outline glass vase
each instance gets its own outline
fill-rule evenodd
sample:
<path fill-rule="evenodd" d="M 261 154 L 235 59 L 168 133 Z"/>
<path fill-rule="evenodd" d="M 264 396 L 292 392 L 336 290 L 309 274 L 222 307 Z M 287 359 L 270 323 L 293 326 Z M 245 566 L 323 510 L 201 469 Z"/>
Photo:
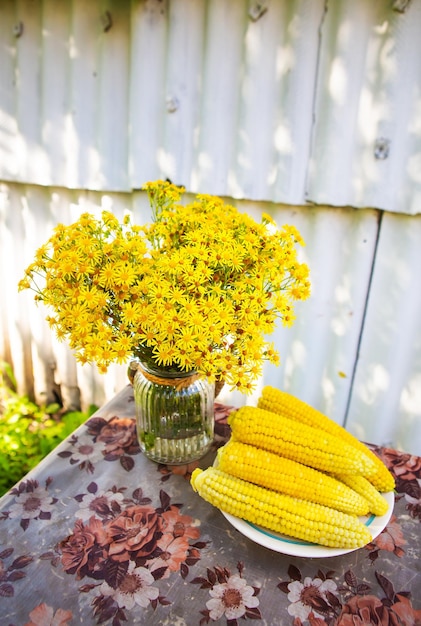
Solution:
<path fill-rule="evenodd" d="M 214 386 L 194 372 L 167 371 L 143 362 L 138 362 L 134 371 L 133 383 L 138 441 L 141 449 L 148 458 L 158 463 L 178 465 L 187 464 L 202 457 L 209 449 L 213 441 L 214 425 Z"/>

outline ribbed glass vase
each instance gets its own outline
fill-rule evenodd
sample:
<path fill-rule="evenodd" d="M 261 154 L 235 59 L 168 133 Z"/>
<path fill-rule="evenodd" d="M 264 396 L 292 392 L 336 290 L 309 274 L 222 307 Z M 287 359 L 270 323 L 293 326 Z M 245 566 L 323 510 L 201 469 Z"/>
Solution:
<path fill-rule="evenodd" d="M 167 371 L 149 363 L 137 362 L 135 369 L 131 366 L 134 373 L 133 384 L 136 413 L 137 435 L 141 449 L 148 458 L 156 462 L 167 464 L 187 464 L 202 457 L 209 449 L 213 441 L 214 423 L 214 404 L 215 390 L 213 385 L 193 372 Z"/>

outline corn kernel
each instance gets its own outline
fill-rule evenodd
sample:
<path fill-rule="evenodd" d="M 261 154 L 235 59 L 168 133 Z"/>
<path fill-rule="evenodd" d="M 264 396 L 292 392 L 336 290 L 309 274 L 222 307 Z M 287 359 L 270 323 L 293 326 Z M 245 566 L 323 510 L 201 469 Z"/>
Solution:
<path fill-rule="evenodd" d="M 356 516 L 341 512 L 322 505 L 302 500 L 267 489 L 226 474 L 217 468 L 210 467 L 205 470 L 195 469 L 191 477 L 191 486 L 204 499 L 214 506 L 230 514 L 275 531 L 302 540 L 330 547 L 353 549 L 364 546 L 372 540 L 369 530 Z M 246 510 L 240 506 L 240 494 L 246 494 L 253 506 Z M 222 487 L 222 481 L 229 490 L 229 496 Z M 337 530 L 342 529 L 342 534 Z"/>
<path fill-rule="evenodd" d="M 314 427 L 341 438 L 346 442 L 361 451 L 373 461 L 376 467 L 376 471 L 367 477 L 369 480 L 378 491 L 385 492 L 392 491 L 395 486 L 395 481 L 393 476 L 383 463 L 365 444 L 360 441 L 340 425 L 306 403 L 294 396 L 271 386 L 265 386 L 258 401 L 258 407 L 277 413 L 303 424 Z"/>
<path fill-rule="evenodd" d="M 217 460 L 219 469 L 231 475 L 264 487 L 305 500 L 311 501 L 326 505 L 341 511 L 358 515 L 366 515 L 369 511 L 367 500 L 361 495 L 340 481 L 319 471 L 292 460 L 280 456 L 271 452 L 233 440 L 230 440 L 226 445 L 219 449 Z"/>
<path fill-rule="evenodd" d="M 368 501 L 369 510 L 373 515 L 382 516 L 387 513 L 389 506 L 387 500 L 377 490 L 368 480 L 361 476 L 357 476 L 340 474 L 336 477 Z"/>
<path fill-rule="evenodd" d="M 330 473 L 348 473 L 369 476 L 376 472 L 376 464 L 363 452 L 358 450 L 338 437 L 315 428 L 300 423 L 270 411 L 250 406 L 245 406 L 230 414 L 227 423 L 231 426 L 233 439 L 262 448 L 303 464 Z"/>

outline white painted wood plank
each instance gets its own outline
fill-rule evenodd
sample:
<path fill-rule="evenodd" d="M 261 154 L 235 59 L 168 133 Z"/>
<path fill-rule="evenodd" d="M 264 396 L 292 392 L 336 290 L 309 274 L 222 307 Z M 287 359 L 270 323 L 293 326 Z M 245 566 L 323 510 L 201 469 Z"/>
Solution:
<path fill-rule="evenodd" d="M 158 163 L 162 178 L 167 178 L 190 189 L 196 163 L 194 159 L 200 132 L 201 112 L 202 69 L 204 52 L 203 35 L 205 26 L 206 8 L 205 2 L 194 0 L 180 0 L 176 3 L 170 3 L 168 9 L 168 44 L 166 65 L 165 96 L 166 111 L 163 122 L 165 127 L 163 142 L 158 155 Z"/>
<path fill-rule="evenodd" d="M 274 342 L 281 355 L 281 363 L 279 367 L 268 364 L 255 394 L 249 398 L 243 398 L 242 403 L 254 403 L 263 384 L 270 384 L 290 392 L 328 415 L 338 423 L 343 424 L 345 416 L 367 293 L 377 233 L 378 216 L 376 211 L 361 212 L 351 209 L 334 210 L 323 207 L 315 208 L 272 206 L 271 213 L 279 225 L 286 223 L 296 225 L 307 243 L 302 256 L 311 269 L 312 295 L 307 301 L 297 303 L 296 309 L 297 319 L 291 328 L 279 328 L 273 335 Z M 240 204 L 249 211 L 261 206 L 245 202 Z M 236 402 L 242 402 L 238 394 L 233 396 Z M 260 210 L 268 210 L 268 206 L 264 203 Z"/>
<path fill-rule="evenodd" d="M 117 191 L 127 191 L 130 187 L 128 166 L 129 148 L 129 104 L 130 82 L 129 64 L 130 54 L 130 4 L 116 0 L 109 0 L 100 5 L 100 31 L 98 37 L 98 68 L 96 78 L 98 84 L 96 98 L 96 145 L 99 157 L 97 178 L 95 184 L 91 186 L 95 189 L 111 189 Z"/>
<path fill-rule="evenodd" d="M 40 53 L 41 31 L 40 27 L 41 19 L 41 6 L 29 0 L 18 0 L 16 4 L 16 23 L 22 26 L 22 35 L 16 38 L 15 93 L 16 108 L 15 112 L 18 131 L 14 148 L 16 157 L 17 179 L 22 182 L 37 180 L 43 171 L 46 157 L 41 144 L 40 118 L 42 102 L 41 95 L 41 57 Z"/>
<path fill-rule="evenodd" d="M 1 332 L 6 336 L 10 346 L 11 363 L 17 380 L 19 394 L 35 392 L 38 400 L 43 401 L 49 396 L 48 389 L 51 389 L 51 376 L 49 370 L 49 363 L 51 355 L 48 345 L 49 336 L 44 336 L 37 326 L 38 312 L 30 296 L 24 293 L 21 299 L 17 291 L 18 276 L 23 270 L 22 265 L 27 257 L 28 247 L 25 231 L 31 240 L 36 227 L 35 214 L 30 215 L 26 196 L 26 189 L 19 186 L 10 187 L 3 184 L 2 191 L 0 230 L 0 282 L 3 294 L 1 310 L 2 311 Z M 41 368 L 36 367 L 42 362 Z"/>
<path fill-rule="evenodd" d="M 129 161 L 131 185 L 134 189 L 141 188 L 146 181 L 161 178 L 159 163 L 160 150 L 163 144 L 164 120 L 166 113 L 166 53 L 168 0 L 135 0 L 132 4 L 132 35 L 130 65 L 130 151 Z"/>
<path fill-rule="evenodd" d="M 420 110 L 421 0 L 412 0 L 404 14 L 398 12 L 385 0 L 326 3 L 322 0 L 266 0 L 261 17 L 253 21 L 248 12 L 257 5 L 246 0 L 162 0 L 99 0 L 87 3 L 82 0 L 43 1 L 7 0 L 1 3 L 0 88 L 0 180 L 111 191 L 128 191 L 141 187 L 145 181 L 168 177 L 187 186 L 189 190 L 246 199 L 301 204 L 308 202 L 341 206 L 377 207 L 394 212 L 421 214 L 421 184 L 419 156 L 421 149 Z M 385 139 L 390 154 L 384 159 L 375 158 L 376 141 Z M 104 30 L 106 11 L 111 15 L 111 28 Z M 23 28 L 20 38 L 13 33 L 20 23 Z"/>
<path fill-rule="evenodd" d="M 73 188 L 97 188 L 100 168 L 100 158 L 97 142 L 98 104 L 98 79 L 99 65 L 98 50 L 101 33 L 100 13 L 97 2 L 91 2 L 87 3 L 82 0 L 74 0 L 72 4 L 72 15 L 71 34 L 69 44 L 70 70 L 70 113 L 67 126 L 66 141 L 68 152 L 68 159 L 67 186 Z"/>
<path fill-rule="evenodd" d="M 419 61 L 421 53 L 421 0 L 414 0 L 404 13 L 395 12 L 389 2 L 340 1 L 329 3 L 321 33 L 321 47 L 316 100 L 314 134 L 307 195 L 310 201 L 341 206 L 349 204 L 361 208 L 369 206 L 396 212 L 416 214 L 421 212 L 421 179 L 419 172 L 421 144 L 420 113 L 421 67 Z"/>
<path fill-rule="evenodd" d="M 385 213 L 383 217 L 367 314 L 364 326 L 359 358 L 347 423 L 347 427 L 356 435 L 362 439 L 395 446 L 414 454 L 421 455 L 421 374 L 421 217 L 398 216 Z"/>
<path fill-rule="evenodd" d="M 12 180 L 17 177 L 18 172 L 17 161 L 17 137 L 18 131 L 16 113 L 16 35 L 19 31 L 20 27 L 15 14 L 15 0 L 10 0 L 0 3 L 0 177 L 4 180 Z"/>
<path fill-rule="evenodd" d="M 279 2 L 267 2 L 267 12 L 258 21 L 248 20 L 244 37 L 241 89 L 237 124 L 237 140 L 233 171 L 228 182 L 227 193 L 236 197 L 260 200 L 270 198 L 278 202 L 303 204 L 313 119 L 312 114 L 313 97 L 317 70 L 318 28 L 324 14 L 324 2 L 300 0 L 293 3 Z"/>
<path fill-rule="evenodd" d="M 244 31 L 247 17 L 247 6 L 245 2 L 232 2 L 228 3 L 223 0 L 214 0 L 206 3 L 207 9 L 203 42 L 205 49 L 201 84 L 201 118 L 198 129 L 199 133 L 195 163 L 195 168 L 192 174 L 192 190 L 223 195 L 228 193 L 228 178 L 236 156 L 236 128 L 241 98 L 244 97 L 241 87 Z"/>
<path fill-rule="evenodd" d="M 71 44 L 72 36 L 71 32 L 72 18 L 71 5 L 67 2 L 63 2 L 58 12 L 56 0 L 44 0 L 42 15 L 42 48 L 41 52 L 42 74 L 42 108 L 40 121 L 42 136 L 42 141 L 48 160 L 43 171 L 39 173 L 37 180 L 39 184 L 67 186 L 69 182 L 68 177 L 68 161 L 72 159 L 70 146 L 67 142 L 71 115 L 70 103 L 71 91 L 69 48 Z"/>

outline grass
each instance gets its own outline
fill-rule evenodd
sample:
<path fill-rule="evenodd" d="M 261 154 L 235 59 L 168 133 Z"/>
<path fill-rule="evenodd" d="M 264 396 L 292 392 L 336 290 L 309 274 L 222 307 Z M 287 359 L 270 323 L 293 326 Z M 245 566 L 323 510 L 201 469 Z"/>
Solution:
<path fill-rule="evenodd" d="M 91 406 L 87 412 L 78 411 L 64 412 L 58 402 L 47 406 L 40 406 L 33 402 L 26 396 L 18 395 L 16 382 L 11 366 L 6 363 L 0 363 L 0 440 L 1 444 L 0 455 L 0 496 L 7 492 L 13 486 L 31 469 L 36 465 L 65 438 L 69 435 L 91 415 L 97 410 L 97 406 Z"/>

